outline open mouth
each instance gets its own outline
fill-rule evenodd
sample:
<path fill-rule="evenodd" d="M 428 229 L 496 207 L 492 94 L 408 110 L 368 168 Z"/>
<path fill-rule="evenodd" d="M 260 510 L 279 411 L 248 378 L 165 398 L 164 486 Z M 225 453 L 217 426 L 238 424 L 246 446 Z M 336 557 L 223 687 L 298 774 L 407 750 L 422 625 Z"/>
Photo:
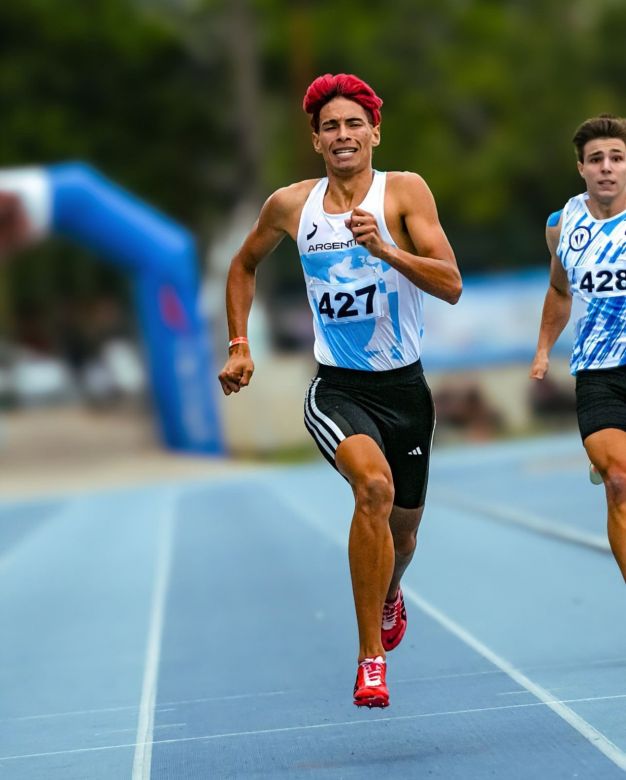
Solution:
<path fill-rule="evenodd" d="M 333 152 L 334 155 L 340 158 L 346 158 L 350 157 L 356 153 L 357 149 L 353 147 L 347 147 L 343 148 L 335 149 Z"/>

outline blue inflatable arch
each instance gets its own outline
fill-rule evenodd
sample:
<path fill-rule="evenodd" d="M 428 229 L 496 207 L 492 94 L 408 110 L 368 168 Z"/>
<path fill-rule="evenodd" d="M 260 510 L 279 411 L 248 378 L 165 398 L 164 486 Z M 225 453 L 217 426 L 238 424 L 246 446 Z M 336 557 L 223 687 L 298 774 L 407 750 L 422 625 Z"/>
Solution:
<path fill-rule="evenodd" d="M 42 179 L 38 186 L 46 200 L 49 229 L 71 239 L 124 268 L 131 276 L 145 349 L 147 365 L 157 416 L 165 444 L 174 449 L 197 453 L 222 454 L 224 449 L 216 395 L 218 385 L 213 364 L 207 324 L 201 314 L 199 303 L 199 265 L 194 239 L 188 231 L 112 182 L 88 165 L 79 162 L 60 164 L 37 170 Z M 6 189 L 1 176 L 0 189 Z"/>

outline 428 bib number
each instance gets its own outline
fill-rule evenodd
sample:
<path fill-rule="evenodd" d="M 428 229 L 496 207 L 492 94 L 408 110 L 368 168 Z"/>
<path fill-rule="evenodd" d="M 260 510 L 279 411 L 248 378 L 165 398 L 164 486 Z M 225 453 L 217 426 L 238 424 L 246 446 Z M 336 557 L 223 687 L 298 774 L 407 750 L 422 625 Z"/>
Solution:
<path fill-rule="evenodd" d="M 626 295 L 626 267 L 620 264 L 620 266 L 614 267 L 602 266 L 582 268 L 578 269 L 576 284 L 575 286 L 583 293 L 597 297 L 610 297 Z"/>

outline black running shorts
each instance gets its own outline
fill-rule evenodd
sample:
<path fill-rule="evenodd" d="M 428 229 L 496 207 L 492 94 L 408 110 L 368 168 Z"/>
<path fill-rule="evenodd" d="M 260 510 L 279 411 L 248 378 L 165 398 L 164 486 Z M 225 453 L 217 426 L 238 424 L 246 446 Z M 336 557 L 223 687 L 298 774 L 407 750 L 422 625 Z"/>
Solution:
<path fill-rule="evenodd" d="M 613 368 L 592 370 L 581 370 L 576 375 L 576 395 L 578 422 L 581 436 L 583 441 L 591 434 L 603 429 L 613 428 L 626 431 L 626 365 Z"/>
<path fill-rule="evenodd" d="M 424 504 L 428 474 L 430 452 L 435 422 L 435 412 L 431 394 L 419 361 L 411 365 L 386 371 L 362 371 L 320 365 L 316 376 L 309 386 L 305 400 L 305 424 L 324 457 L 335 467 L 335 452 L 341 441 L 354 434 L 367 434 L 380 446 L 389 464 L 393 477 L 395 493 L 394 504 L 404 508 L 417 508 Z"/>

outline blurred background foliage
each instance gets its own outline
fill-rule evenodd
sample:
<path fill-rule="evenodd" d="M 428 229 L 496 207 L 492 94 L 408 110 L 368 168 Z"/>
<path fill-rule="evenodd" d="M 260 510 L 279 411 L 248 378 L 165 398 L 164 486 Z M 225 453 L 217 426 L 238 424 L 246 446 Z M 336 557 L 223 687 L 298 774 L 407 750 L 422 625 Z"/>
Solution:
<path fill-rule="evenodd" d="M 355 72 L 369 82 L 384 99 L 381 145 L 374 160 L 377 168 L 414 170 L 422 173 L 436 196 L 442 222 L 465 273 L 546 264 L 543 229 L 546 216 L 581 188 L 570 139 L 579 122 L 601 111 L 623 114 L 626 4 L 619 0 L 424 0 L 317 2 L 310 0 L 60 0 L 11 0 L 0 4 L 0 113 L 0 168 L 82 159 L 194 230 L 203 254 L 242 204 L 258 206 L 273 189 L 296 180 L 322 174 L 321 160 L 311 152 L 308 119 L 301 110 L 302 95 L 313 77 L 325 72 Z M 0 324 L 10 331 L 21 320 L 68 297 L 78 300 L 104 292 L 126 297 L 126 283 L 115 269 L 86 256 L 86 251 L 55 239 L 0 269 Z M 281 248 L 281 262 L 270 278 L 277 287 L 301 276 L 293 248 Z"/>

